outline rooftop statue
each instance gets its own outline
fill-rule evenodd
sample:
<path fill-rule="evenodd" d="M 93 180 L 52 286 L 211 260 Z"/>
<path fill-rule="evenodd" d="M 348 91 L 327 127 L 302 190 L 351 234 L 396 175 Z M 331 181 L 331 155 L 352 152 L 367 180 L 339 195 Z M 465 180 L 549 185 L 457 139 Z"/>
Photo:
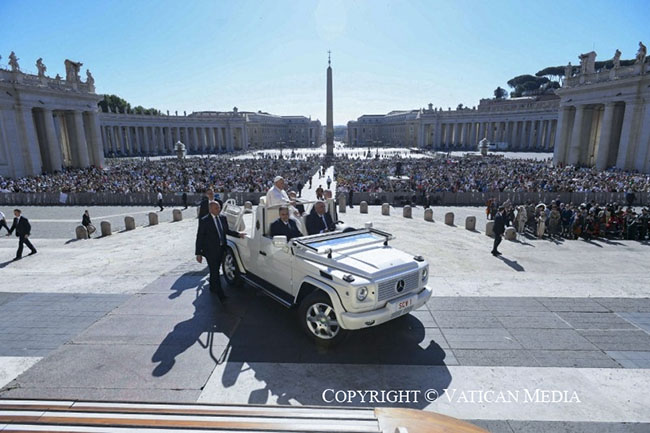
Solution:
<path fill-rule="evenodd" d="M 570 61 L 565 68 L 564 75 L 566 80 L 566 78 L 568 78 L 572 77 L 573 73 L 573 67 Z"/>
<path fill-rule="evenodd" d="M 613 68 L 616 69 L 620 67 L 620 63 L 621 51 L 617 49 L 614 55 L 613 60 Z"/>
<path fill-rule="evenodd" d="M 18 62 L 19 59 L 18 59 L 13 51 L 12 51 L 9 56 L 9 65 L 11 68 L 12 73 L 13 72 L 17 72 L 21 70 L 20 69 Z"/>
<path fill-rule="evenodd" d="M 36 65 L 38 72 L 38 76 L 41 78 L 45 77 L 45 73 L 47 69 L 47 68 L 42 61 L 42 58 L 40 58 L 36 61 Z"/>
<path fill-rule="evenodd" d="M 636 59 L 635 63 L 638 64 L 644 64 L 645 62 L 646 57 L 647 53 L 647 49 L 645 45 L 640 41 L 639 44 L 639 48 L 636 55 Z"/>
<path fill-rule="evenodd" d="M 79 73 L 81 66 L 84 64 L 80 62 L 75 62 L 68 59 L 64 61 L 66 72 L 66 81 L 71 82 L 79 82 L 80 80 Z"/>
<path fill-rule="evenodd" d="M 580 62 L 580 74 L 591 74 L 595 73 L 595 66 L 596 52 L 592 51 L 587 53 L 582 54 L 579 56 Z"/>
<path fill-rule="evenodd" d="M 93 85 L 94 87 L 94 82 L 95 82 L 94 78 L 88 68 L 86 71 L 86 74 L 87 78 L 86 83 L 89 85 Z"/>

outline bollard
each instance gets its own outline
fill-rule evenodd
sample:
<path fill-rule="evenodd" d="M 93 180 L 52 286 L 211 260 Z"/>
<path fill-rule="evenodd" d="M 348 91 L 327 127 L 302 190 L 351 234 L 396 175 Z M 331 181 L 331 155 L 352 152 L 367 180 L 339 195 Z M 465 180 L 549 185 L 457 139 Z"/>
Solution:
<path fill-rule="evenodd" d="M 512 241 L 516 240 L 517 234 L 516 229 L 513 227 L 507 227 L 505 231 L 505 235 L 504 236 L 506 240 L 508 240 Z"/>
<path fill-rule="evenodd" d="M 199 217 L 200 213 L 200 206 L 196 206 L 196 210 L 197 218 Z"/>
<path fill-rule="evenodd" d="M 465 222 L 465 226 L 466 230 L 475 231 L 476 229 L 476 217 L 474 216 L 467 216 Z"/>
<path fill-rule="evenodd" d="M 367 214 L 368 212 L 368 203 L 365 201 L 361 201 L 360 206 L 360 213 L 363 214 Z"/>
<path fill-rule="evenodd" d="M 386 215 L 386 216 L 390 215 L 390 205 L 387 203 L 383 203 L 382 206 L 382 215 Z"/>
<path fill-rule="evenodd" d="M 149 225 L 158 225 L 158 214 L 154 212 L 150 212 L 148 215 L 149 223 Z"/>
<path fill-rule="evenodd" d="M 135 221 L 133 217 L 129 216 L 124 217 L 125 229 L 127 231 L 134 230 L 136 227 Z"/>
<path fill-rule="evenodd" d="M 81 225 L 77 226 L 75 231 L 76 235 L 76 239 L 80 240 L 81 239 L 88 239 L 89 237 L 88 231 L 85 226 Z"/>
<path fill-rule="evenodd" d="M 412 211 L 411 206 L 407 205 L 403 207 L 403 217 L 406 218 L 412 218 Z"/>
<path fill-rule="evenodd" d="M 339 209 L 339 213 L 346 213 L 346 198 L 344 194 L 340 194 L 338 199 Z"/>
<path fill-rule="evenodd" d="M 445 224 L 448 225 L 453 226 L 454 224 L 454 213 L 452 212 L 447 212 L 445 215 Z"/>
<path fill-rule="evenodd" d="M 175 222 L 182 221 L 183 217 L 182 216 L 182 211 L 179 209 L 173 209 L 173 222 Z"/>
<path fill-rule="evenodd" d="M 251 201 L 246 201 L 244 204 L 245 213 L 252 213 L 252 210 L 253 206 Z"/>
<path fill-rule="evenodd" d="M 424 212 L 424 217 L 425 221 L 428 221 L 433 222 L 433 211 L 431 208 L 427 208 Z"/>
<path fill-rule="evenodd" d="M 494 237 L 494 231 L 493 229 L 494 225 L 494 221 L 488 221 L 486 224 L 486 228 L 485 232 L 486 236 L 493 237 Z"/>
<path fill-rule="evenodd" d="M 102 238 L 103 237 L 106 236 L 110 236 L 112 233 L 111 225 L 110 222 L 106 221 L 101 221 L 100 225 Z"/>

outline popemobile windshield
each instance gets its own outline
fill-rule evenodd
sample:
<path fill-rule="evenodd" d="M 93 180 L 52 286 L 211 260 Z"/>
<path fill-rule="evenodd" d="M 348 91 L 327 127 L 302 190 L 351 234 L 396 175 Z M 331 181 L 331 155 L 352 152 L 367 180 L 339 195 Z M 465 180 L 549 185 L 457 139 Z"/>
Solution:
<path fill-rule="evenodd" d="M 248 236 L 244 238 L 228 237 L 228 245 L 223 264 L 223 273 L 228 284 L 235 286 L 245 282 L 259 289 L 288 308 L 297 308 L 302 327 L 315 342 L 322 345 L 333 345 L 340 341 L 348 331 L 375 326 L 405 315 L 426 303 L 432 295 L 431 289 L 427 287 L 429 266 L 422 256 L 407 253 L 390 246 L 391 234 L 368 227 L 361 229 L 346 228 L 336 217 L 333 199 L 327 200 L 327 210 L 337 224 L 335 231 L 322 234 L 301 236 L 287 241 L 286 236 L 270 236 L 270 224 L 278 218 L 278 207 L 266 207 L 264 197 L 254 212 L 236 205 L 233 200 L 226 201 L 222 212 L 228 219 L 229 226 L 238 231 L 246 231 Z M 301 201 L 302 205 L 314 202 Z M 302 227 L 307 227 L 303 218 Z"/>

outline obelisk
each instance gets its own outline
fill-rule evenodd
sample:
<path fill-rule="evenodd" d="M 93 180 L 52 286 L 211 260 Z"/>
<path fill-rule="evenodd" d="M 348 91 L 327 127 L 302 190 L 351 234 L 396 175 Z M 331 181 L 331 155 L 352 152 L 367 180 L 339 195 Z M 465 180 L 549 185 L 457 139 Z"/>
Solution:
<path fill-rule="evenodd" d="M 333 122 L 333 101 L 332 82 L 331 53 L 329 50 L 328 53 L 327 84 L 327 94 L 326 101 L 327 105 L 326 110 L 326 156 L 333 156 L 334 143 L 333 142 L 334 135 Z"/>

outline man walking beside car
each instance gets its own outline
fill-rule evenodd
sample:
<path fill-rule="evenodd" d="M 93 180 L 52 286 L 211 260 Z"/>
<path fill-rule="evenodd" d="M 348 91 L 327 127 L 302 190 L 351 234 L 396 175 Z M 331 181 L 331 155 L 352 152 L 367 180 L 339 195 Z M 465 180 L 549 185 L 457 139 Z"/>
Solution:
<path fill-rule="evenodd" d="M 494 241 L 493 248 L 491 254 L 496 257 L 501 255 L 502 253 L 498 251 L 498 247 L 502 240 L 502 236 L 505 231 L 505 226 L 504 207 L 500 206 L 494 218 L 494 224 L 493 228 L 494 236 Z"/>
<path fill-rule="evenodd" d="M 28 239 L 31 233 L 31 226 L 27 218 L 21 216 L 21 209 L 14 209 L 14 218 L 12 226 L 9 230 L 9 236 L 15 229 L 16 235 L 19 239 L 19 244 L 14 261 L 22 259 L 23 246 L 26 245 L 31 251 L 29 255 L 32 255 L 37 253 L 36 249 Z"/>
<path fill-rule="evenodd" d="M 239 233 L 229 229 L 228 223 L 226 217 L 220 215 L 221 208 L 218 202 L 214 201 L 209 201 L 209 213 L 200 219 L 195 244 L 195 253 L 197 262 L 201 263 L 204 256 L 207 261 L 210 275 L 209 279 L 210 283 L 210 290 L 217 294 L 220 300 L 224 301 L 226 296 L 221 287 L 220 274 L 220 267 L 224 253 L 227 247 L 227 242 L 226 235 L 237 236 L 235 237 L 245 238 L 245 233 Z"/>

